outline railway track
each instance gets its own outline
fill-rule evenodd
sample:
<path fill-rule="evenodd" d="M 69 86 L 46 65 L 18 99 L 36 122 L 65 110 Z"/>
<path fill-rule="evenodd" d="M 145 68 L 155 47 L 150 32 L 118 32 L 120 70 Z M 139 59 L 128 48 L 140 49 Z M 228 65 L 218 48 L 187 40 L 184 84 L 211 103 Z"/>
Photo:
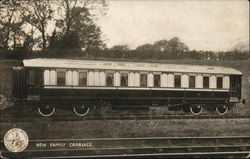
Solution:
<path fill-rule="evenodd" d="M 216 115 L 201 115 L 197 116 L 191 115 L 182 115 L 164 114 L 160 115 L 154 114 L 118 114 L 120 115 L 114 114 L 105 114 L 107 115 L 100 114 L 92 115 L 88 115 L 81 117 L 73 115 L 58 115 L 47 117 L 43 117 L 35 114 L 25 115 L 6 115 L 2 114 L 0 120 L 2 122 L 33 122 L 38 120 L 51 121 L 49 122 L 64 121 L 71 121 L 92 120 L 162 120 L 169 119 L 167 120 L 176 119 L 239 119 L 250 118 L 250 115 L 226 115 L 222 116 Z"/>
<path fill-rule="evenodd" d="M 30 140 L 27 149 L 20 153 L 12 153 L 4 149 L 1 153 L 2 156 L 12 158 L 18 157 L 51 158 L 119 158 L 124 157 L 139 158 L 143 157 L 154 158 L 161 157 L 168 158 L 182 158 L 186 157 L 191 158 L 195 157 L 196 158 L 214 158 L 212 157 L 221 158 L 245 158 L 250 156 L 250 136 L 222 136 L 220 137 L 159 137 L 115 138 L 102 138 L 80 139 L 59 139 L 55 140 L 51 139 L 45 140 Z M 65 146 L 50 146 L 54 143 L 60 143 Z M 71 146 L 75 143 L 85 144 L 85 146 Z M 43 147 L 36 146 L 43 143 Z M 1 145 L 3 144 L 1 140 Z"/>

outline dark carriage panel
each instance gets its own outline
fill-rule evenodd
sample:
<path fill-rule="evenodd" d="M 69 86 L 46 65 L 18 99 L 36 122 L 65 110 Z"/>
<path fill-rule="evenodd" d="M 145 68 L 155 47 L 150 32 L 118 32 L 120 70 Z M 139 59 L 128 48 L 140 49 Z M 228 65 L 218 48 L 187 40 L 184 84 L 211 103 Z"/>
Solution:
<path fill-rule="evenodd" d="M 13 82 L 12 87 L 13 87 L 12 92 L 13 97 L 15 97 L 19 100 L 21 100 L 25 98 L 26 98 L 27 94 L 26 93 L 26 89 L 27 85 L 25 77 L 25 69 L 22 67 L 14 67 L 13 70 L 13 75 L 12 73 L 13 78 Z"/>
<path fill-rule="evenodd" d="M 41 103 L 52 103 L 60 105 L 61 104 L 71 103 L 84 104 L 97 104 L 102 102 L 120 105 L 123 104 L 164 104 L 175 103 L 180 104 L 184 102 L 199 103 L 203 103 L 226 102 L 228 99 L 228 92 L 215 92 L 193 91 L 185 91 L 163 90 L 135 90 L 113 89 L 56 89 L 41 89 Z"/>
<path fill-rule="evenodd" d="M 130 98 L 133 97 L 131 98 L 136 97 L 144 97 L 144 98 L 152 96 L 151 93 L 151 91 L 149 90 L 117 90 L 117 96 L 120 97 L 126 98 L 126 97 Z"/>

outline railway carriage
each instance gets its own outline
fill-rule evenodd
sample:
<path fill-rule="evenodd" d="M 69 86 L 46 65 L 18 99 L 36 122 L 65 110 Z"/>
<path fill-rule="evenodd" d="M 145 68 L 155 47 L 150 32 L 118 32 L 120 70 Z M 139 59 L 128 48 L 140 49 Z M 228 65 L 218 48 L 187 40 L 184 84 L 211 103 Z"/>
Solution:
<path fill-rule="evenodd" d="M 126 107 L 135 108 L 155 106 L 166 106 L 171 110 L 182 110 L 186 112 L 191 111 L 194 115 L 199 115 L 203 109 L 215 110 L 221 115 L 226 114 L 228 110 L 237 103 L 241 102 L 241 81 L 242 73 L 232 68 L 213 66 L 185 65 L 173 64 L 147 63 L 109 61 L 79 60 L 57 59 L 29 59 L 23 61 L 23 66 L 13 68 L 13 75 L 14 79 L 13 92 L 17 104 L 37 108 L 40 114 L 44 116 L 51 116 L 57 108 L 65 109 L 66 108 L 72 108 L 75 113 L 80 116 L 85 116 L 94 105 L 118 107 L 122 106 Z"/>

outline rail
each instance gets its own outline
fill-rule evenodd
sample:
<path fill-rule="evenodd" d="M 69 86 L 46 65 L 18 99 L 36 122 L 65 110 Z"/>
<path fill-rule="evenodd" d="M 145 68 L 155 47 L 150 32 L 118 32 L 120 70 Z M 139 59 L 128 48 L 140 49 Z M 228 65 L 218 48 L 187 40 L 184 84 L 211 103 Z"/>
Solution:
<path fill-rule="evenodd" d="M 80 117 L 73 114 L 71 115 L 56 115 L 48 117 L 44 117 L 39 115 L 40 114 L 14 115 L 6 115 L 2 114 L 1 118 L 0 116 L 0 121 L 3 122 L 34 122 L 40 120 L 48 121 L 52 122 L 61 121 L 73 121 L 94 120 L 164 120 L 185 119 L 239 119 L 250 118 L 250 114 L 242 115 L 226 115 L 222 116 L 216 115 L 201 115 L 197 116 L 191 115 L 186 115 L 166 114 L 161 115 L 149 114 L 121 114 L 117 115 L 113 114 L 102 115 L 104 114 L 92 115 L 87 115 L 83 117 Z"/>
<path fill-rule="evenodd" d="M 220 137 L 148 137 L 126 138 L 107 138 L 75 139 L 59 139 L 55 140 L 51 139 L 43 140 L 30 140 L 28 148 L 22 152 L 18 153 L 11 153 L 5 149 L 0 153 L 4 157 L 12 158 L 19 157 L 49 158 L 95 158 L 128 157 L 163 157 L 167 158 L 178 157 L 216 157 L 223 158 L 227 157 L 234 158 L 242 158 L 246 157 L 250 155 L 250 136 L 222 136 Z M 81 143 L 86 145 L 84 146 L 71 146 L 75 143 Z M 57 147 L 52 145 L 55 143 L 61 143 L 62 146 Z M 37 144 L 42 144 L 48 146 L 42 147 L 37 146 Z M 1 145 L 4 143 L 0 140 Z"/>

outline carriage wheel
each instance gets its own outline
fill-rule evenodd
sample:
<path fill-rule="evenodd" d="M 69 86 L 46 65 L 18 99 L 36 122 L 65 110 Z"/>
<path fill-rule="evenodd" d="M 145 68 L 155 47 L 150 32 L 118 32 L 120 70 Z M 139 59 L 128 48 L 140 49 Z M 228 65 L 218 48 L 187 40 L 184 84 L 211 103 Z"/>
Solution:
<path fill-rule="evenodd" d="M 38 110 L 39 114 L 45 117 L 51 116 L 55 111 L 55 108 L 53 107 L 47 106 L 45 107 L 41 107 L 43 108 L 38 107 Z"/>
<path fill-rule="evenodd" d="M 87 106 L 81 105 L 83 106 L 77 107 L 73 107 L 73 109 L 74 113 L 78 116 L 83 116 L 87 115 L 89 111 L 89 107 Z"/>
<path fill-rule="evenodd" d="M 223 115 L 227 113 L 229 108 L 227 107 L 229 106 L 223 105 L 222 106 L 218 106 L 216 107 L 216 111 L 219 115 Z"/>
<path fill-rule="evenodd" d="M 203 107 L 200 105 L 196 105 L 194 106 L 190 106 L 190 112 L 195 115 L 200 115 L 202 113 Z"/>

